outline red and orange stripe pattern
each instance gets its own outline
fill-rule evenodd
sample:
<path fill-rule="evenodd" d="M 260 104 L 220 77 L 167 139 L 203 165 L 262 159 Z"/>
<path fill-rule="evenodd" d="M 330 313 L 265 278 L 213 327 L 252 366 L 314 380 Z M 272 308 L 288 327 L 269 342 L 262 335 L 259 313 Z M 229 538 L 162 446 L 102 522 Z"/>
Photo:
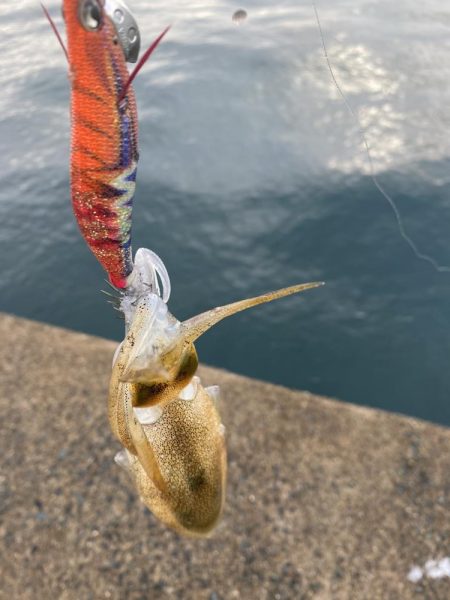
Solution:
<path fill-rule="evenodd" d="M 133 268 L 131 246 L 131 216 L 138 157 L 137 113 L 134 92 L 131 86 L 126 86 L 129 76 L 124 55 L 113 23 L 104 10 L 100 1 L 95 4 L 100 7 L 97 29 L 86 29 L 80 16 L 83 0 L 64 0 L 64 15 L 67 31 L 71 86 L 71 192 L 73 207 L 81 232 L 90 248 L 107 272 L 111 283 L 120 289 L 126 287 L 127 279 Z"/>

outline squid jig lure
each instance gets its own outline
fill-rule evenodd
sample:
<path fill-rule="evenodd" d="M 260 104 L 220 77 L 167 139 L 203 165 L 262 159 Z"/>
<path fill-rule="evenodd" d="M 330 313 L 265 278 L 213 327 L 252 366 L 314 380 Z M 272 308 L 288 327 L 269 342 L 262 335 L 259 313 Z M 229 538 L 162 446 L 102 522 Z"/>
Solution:
<path fill-rule="evenodd" d="M 136 62 L 139 54 L 140 36 L 136 20 L 122 0 L 63 0 L 63 10 L 68 44 L 66 48 L 47 10 L 43 8 L 68 59 L 71 85 L 71 193 L 73 209 L 81 232 L 87 244 L 106 271 L 112 284 L 117 288 L 124 289 L 129 285 L 128 279 L 133 269 L 131 241 L 132 212 L 138 159 L 138 130 L 136 102 L 132 83 L 135 77 L 169 29 L 164 30 L 142 56 L 130 75 L 125 62 Z"/>
<path fill-rule="evenodd" d="M 213 309 L 180 323 L 167 309 L 170 293 L 170 280 L 162 260 L 150 250 L 138 249 L 133 263 L 131 247 L 131 217 L 138 157 L 136 102 L 131 84 L 135 76 L 166 33 L 168 28 L 156 39 L 129 75 L 126 62 L 136 62 L 139 53 L 140 33 L 136 22 L 123 0 L 64 0 L 63 9 L 68 41 L 68 51 L 48 14 L 44 9 L 69 61 L 72 92 L 71 112 L 72 120 L 71 182 L 73 207 L 81 231 L 87 243 L 108 274 L 111 282 L 119 292 L 119 307 L 125 315 L 125 338 L 115 353 L 109 392 L 108 413 L 111 429 L 123 447 L 114 460 L 130 473 L 141 499 L 157 518 L 180 533 L 192 536 L 205 536 L 215 527 L 223 509 L 226 480 L 226 457 L 225 432 L 216 405 L 219 395 L 218 386 L 204 388 L 196 375 L 198 360 L 194 341 L 221 320 L 247 308 L 322 285 L 318 282 L 297 285 Z"/>

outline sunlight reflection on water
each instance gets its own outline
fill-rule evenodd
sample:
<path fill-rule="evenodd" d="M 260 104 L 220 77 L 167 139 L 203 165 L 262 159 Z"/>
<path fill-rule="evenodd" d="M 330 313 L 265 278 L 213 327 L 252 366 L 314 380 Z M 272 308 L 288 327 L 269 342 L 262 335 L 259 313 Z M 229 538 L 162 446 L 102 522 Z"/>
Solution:
<path fill-rule="evenodd" d="M 450 350 L 449 281 L 415 260 L 402 242 L 387 206 L 366 176 L 368 165 L 356 128 L 331 81 L 324 59 L 314 15 L 310 3 L 250 1 L 240 8 L 231 2 L 128 0 L 140 24 L 144 47 L 170 23 L 172 30 L 135 82 L 140 118 L 140 159 L 134 219 L 134 247 L 149 246 L 164 258 L 174 283 L 173 312 L 183 318 L 215 305 L 298 281 L 326 279 L 326 288 L 238 317 L 201 342 L 201 356 L 207 362 L 288 385 L 449 422 L 447 359 Z M 68 184 L 69 136 L 69 90 L 65 58 L 37 4 L 30 0 L 0 6 L 3 33 L 0 56 L 0 151 L 3 158 L 0 169 L 0 249 L 5 260 L 1 275 L 1 309 L 106 336 L 120 337 L 122 324 L 114 320 L 97 292 L 104 276 L 80 238 L 71 212 Z M 372 150 L 376 171 L 396 199 L 412 234 L 427 251 L 450 263 L 448 225 L 450 221 L 449 140 L 450 9 L 435 0 L 420 9 L 410 0 L 397 2 L 362 0 L 357 7 L 343 1 L 318 3 L 329 54 L 342 88 L 360 118 Z M 231 18 L 238 7 L 249 13 L 239 28 Z M 63 31 L 58 1 L 47 5 Z"/>

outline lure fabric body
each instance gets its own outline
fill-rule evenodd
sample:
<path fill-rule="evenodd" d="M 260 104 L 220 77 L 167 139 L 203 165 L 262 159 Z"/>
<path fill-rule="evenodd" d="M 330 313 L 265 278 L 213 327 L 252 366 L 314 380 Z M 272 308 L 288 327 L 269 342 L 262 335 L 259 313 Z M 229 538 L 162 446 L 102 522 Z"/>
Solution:
<path fill-rule="evenodd" d="M 138 158 L 138 132 L 136 102 L 133 89 L 130 85 L 122 97 L 129 75 L 123 51 L 118 39 L 116 27 L 100 3 L 93 0 L 64 0 L 64 15 L 67 33 L 71 88 L 71 193 L 74 212 L 81 232 L 88 245 L 108 274 L 112 284 L 120 289 L 127 286 L 127 278 L 133 270 L 131 243 L 131 218 Z"/>

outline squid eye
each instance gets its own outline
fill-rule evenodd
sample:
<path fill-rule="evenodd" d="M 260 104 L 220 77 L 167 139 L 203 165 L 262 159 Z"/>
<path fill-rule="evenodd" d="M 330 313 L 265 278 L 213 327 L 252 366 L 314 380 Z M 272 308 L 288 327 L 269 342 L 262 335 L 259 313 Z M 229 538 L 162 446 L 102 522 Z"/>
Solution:
<path fill-rule="evenodd" d="M 90 31 L 94 31 L 99 29 L 102 23 L 102 8 L 98 0 L 81 0 L 79 7 L 79 19 L 81 24 L 86 30 Z"/>

